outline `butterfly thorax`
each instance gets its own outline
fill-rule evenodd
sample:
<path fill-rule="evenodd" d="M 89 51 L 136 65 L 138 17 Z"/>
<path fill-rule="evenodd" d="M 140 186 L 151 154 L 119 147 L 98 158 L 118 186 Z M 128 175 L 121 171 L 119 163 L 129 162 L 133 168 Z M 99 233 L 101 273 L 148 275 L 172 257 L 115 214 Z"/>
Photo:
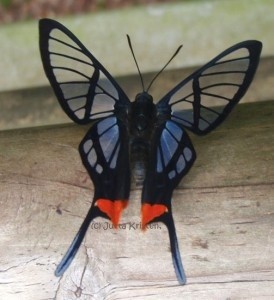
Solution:
<path fill-rule="evenodd" d="M 137 95 L 134 102 L 132 102 L 130 111 L 129 115 L 130 143 L 130 152 L 132 164 L 132 169 L 134 178 L 137 185 L 142 184 L 145 174 L 147 163 L 150 147 L 150 143 L 156 121 L 156 107 L 154 103 L 151 95 L 146 92 L 142 92 Z"/>
<path fill-rule="evenodd" d="M 156 112 L 156 107 L 154 103 L 153 104 L 153 99 L 151 95 L 146 92 L 144 92 L 137 94 L 135 100 L 131 105 L 131 107 L 129 119 L 130 123 L 130 134 L 136 137 L 145 137 L 150 134 L 150 131 L 154 122 L 155 122 Z"/>

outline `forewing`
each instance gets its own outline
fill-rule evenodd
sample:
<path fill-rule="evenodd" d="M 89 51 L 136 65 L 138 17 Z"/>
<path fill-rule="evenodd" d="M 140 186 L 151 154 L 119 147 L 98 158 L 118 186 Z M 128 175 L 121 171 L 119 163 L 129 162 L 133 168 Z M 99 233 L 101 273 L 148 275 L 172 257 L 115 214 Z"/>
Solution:
<path fill-rule="evenodd" d="M 158 113 L 170 116 L 172 120 L 178 122 L 195 133 L 200 134 L 205 134 L 212 130 L 224 120 L 233 108 L 245 94 L 255 74 L 258 64 L 262 45 L 260 42 L 251 40 L 237 44 L 226 50 L 180 83 L 157 103 Z"/>
<path fill-rule="evenodd" d="M 83 124 L 87 123 L 94 119 L 110 116 L 118 105 L 125 107 L 129 104 L 128 98 L 116 82 L 108 72 L 74 35 L 65 27 L 56 21 L 48 19 L 43 19 L 39 21 L 40 41 L 40 51 L 45 72 L 63 109 L 72 120 L 78 123 Z"/>

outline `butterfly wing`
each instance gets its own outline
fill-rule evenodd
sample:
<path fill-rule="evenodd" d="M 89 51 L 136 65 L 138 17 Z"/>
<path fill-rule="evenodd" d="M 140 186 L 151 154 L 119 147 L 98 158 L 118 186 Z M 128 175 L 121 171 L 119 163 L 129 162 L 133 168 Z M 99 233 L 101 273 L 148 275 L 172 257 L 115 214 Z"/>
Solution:
<path fill-rule="evenodd" d="M 239 43 L 226 50 L 181 82 L 158 102 L 157 106 L 158 112 L 177 122 L 197 134 L 205 134 L 211 131 L 223 121 L 234 107 L 244 95 L 248 88 L 253 78 L 257 68 L 262 47 L 261 42 L 252 40 Z"/>
<path fill-rule="evenodd" d="M 80 144 L 79 149 L 82 160 L 94 184 L 95 191 L 92 205 L 86 217 L 74 239 L 55 272 L 56 276 L 61 276 L 68 267 L 76 254 L 79 248 L 87 230 L 92 220 L 97 217 L 103 217 L 112 221 L 114 227 L 117 227 L 120 215 L 122 211 L 127 205 L 130 189 L 130 174 L 127 130 L 125 125 L 118 119 L 114 115 L 103 119 L 95 123 L 86 135 Z"/>
<path fill-rule="evenodd" d="M 103 214 L 103 216 L 111 220 L 114 226 L 117 227 L 121 210 L 126 207 L 129 196 L 130 186 L 129 144 L 128 139 L 127 129 L 124 123 L 114 116 L 108 117 L 96 123 L 90 130 L 79 145 L 79 149 L 83 164 L 84 164 L 94 184 L 95 191 L 94 194 L 94 204 Z"/>
<path fill-rule="evenodd" d="M 173 262 L 178 281 L 183 285 L 186 281 L 183 266 L 181 261 L 171 207 L 171 199 L 173 191 L 192 165 L 196 156 L 192 145 L 182 126 L 187 128 L 197 134 L 206 134 L 220 124 L 243 96 L 251 83 L 258 65 L 262 44 L 257 41 L 247 41 L 238 44 L 226 50 L 211 61 L 181 82 L 157 103 L 157 108 L 159 120 L 166 120 L 155 130 L 155 138 L 152 144 L 150 163 L 144 184 L 142 199 L 142 222 L 143 226 L 152 222 L 161 221 L 168 227 Z"/>
<path fill-rule="evenodd" d="M 39 21 L 40 41 L 40 52 L 45 72 L 63 109 L 72 120 L 81 124 L 85 124 L 95 119 L 112 115 L 115 110 L 119 108 L 126 109 L 129 104 L 129 100 L 123 91 L 109 73 L 75 36 L 65 27 L 61 24 L 53 20 L 47 19 L 43 19 Z"/>
<path fill-rule="evenodd" d="M 180 256 L 171 207 L 171 199 L 173 191 L 176 187 L 182 178 L 188 172 L 195 160 L 196 156 L 195 151 L 188 136 L 182 126 L 168 119 L 156 128 L 153 142 L 152 143 L 150 156 L 142 194 L 142 225 L 144 229 L 147 224 L 154 222 L 162 222 L 168 227 L 172 256 L 174 266 L 178 280 L 183 285 L 186 281 L 185 276 Z"/>
<path fill-rule="evenodd" d="M 93 203 L 86 217 L 73 241 L 56 270 L 56 276 L 61 276 L 71 263 L 79 248 L 91 221 L 98 216 L 104 217 L 111 220 L 116 228 L 118 224 L 120 213 L 126 206 L 129 195 L 130 183 L 127 130 L 124 123 L 117 119 L 117 115 L 122 116 L 128 108 L 130 102 L 125 94 L 116 82 L 107 71 L 74 35 L 66 28 L 55 20 L 44 19 L 39 22 L 40 38 L 40 51 L 45 72 L 63 109 L 72 120 L 80 124 L 85 124 L 100 118 L 89 131 L 81 143 L 79 149 L 82 160 L 94 184 L 95 190 Z"/>

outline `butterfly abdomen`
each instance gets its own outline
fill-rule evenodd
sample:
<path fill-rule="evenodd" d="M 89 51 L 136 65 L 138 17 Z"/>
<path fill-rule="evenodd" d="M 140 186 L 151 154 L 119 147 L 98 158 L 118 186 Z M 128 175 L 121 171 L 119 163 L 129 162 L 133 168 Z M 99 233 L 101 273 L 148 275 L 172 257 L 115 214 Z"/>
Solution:
<path fill-rule="evenodd" d="M 130 145 L 130 150 L 131 172 L 134 184 L 137 186 L 141 186 L 142 185 L 145 178 L 146 171 L 148 162 L 150 143 L 140 138 L 133 138 Z"/>

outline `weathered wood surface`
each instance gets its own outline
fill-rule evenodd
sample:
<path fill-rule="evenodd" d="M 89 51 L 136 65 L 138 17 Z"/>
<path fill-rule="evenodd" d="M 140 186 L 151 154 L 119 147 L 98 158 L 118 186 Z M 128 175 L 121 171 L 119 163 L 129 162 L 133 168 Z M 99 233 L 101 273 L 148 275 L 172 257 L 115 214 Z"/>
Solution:
<path fill-rule="evenodd" d="M 167 232 L 164 227 L 151 229 L 143 234 L 138 228 L 141 190 L 132 188 L 130 204 L 120 222 L 127 225 L 122 230 L 105 229 L 107 222 L 98 218 L 90 228 L 84 242 L 71 266 L 61 278 L 56 278 L 53 274 L 57 264 L 72 240 L 88 210 L 93 196 L 93 186 L 79 158 L 77 146 L 87 130 L 87 126 L 69 125 L 0 131 L 0 201 L 1 205 L 0 232 L 0 298 L 4 300 L 23 299 L 153 299 L 274 299 L 274 101 L 239 104 L 227 121 L 214 132 L 204 137 L 191 136 L 199 158 L 174 194 L 173 205 L 174 215 L 181 252 L 188 280 L 187 286 L 178 286 L 172 265 Z"/>

